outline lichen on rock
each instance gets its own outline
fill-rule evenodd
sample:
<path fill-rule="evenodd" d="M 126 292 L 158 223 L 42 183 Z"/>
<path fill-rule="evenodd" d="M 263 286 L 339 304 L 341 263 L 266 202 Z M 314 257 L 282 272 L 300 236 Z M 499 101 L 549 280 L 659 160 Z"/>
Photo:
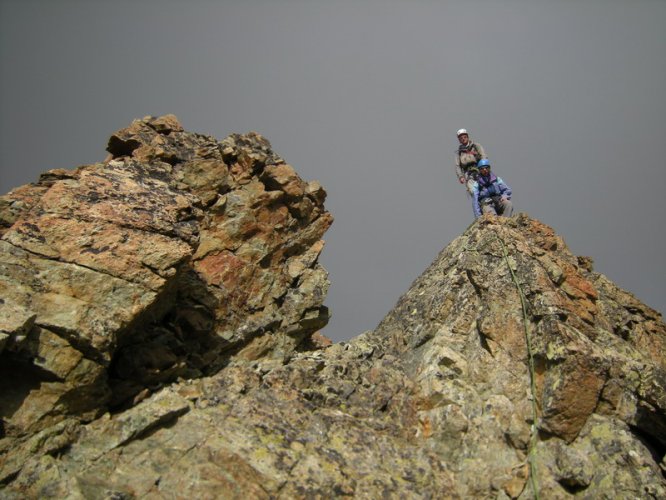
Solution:
<path fill-rule="evenodd" d="M 249 344 L 263 338 L 262 354 L 284 359 L 327 323 L 328 313 L 323 303 L 328 285 L 327 272 L 317 263 L 323 244 L 321 238 L 333 220 L 324 207 L 325 192 L 321 188 L 306 190 L 307 184 L 271 148 L 270 143 L 257 133 L 234 134 L 223 140 L 185 131 L 173 114 L 157 118 L 146 117 L 113 134 L 108 142 L 109 157 L 102 163 L 45 173 L 37 184 L 21 187 L 0 198 L 1 253 L 0 276 L 0 343 L 4 378 L 27 379 L 4 394 L 1 413 L 5 437 L 20 439 L 75 414 L 85 421 L 110 409 L 131 405 L 134 397 L 180 378 L 214 373 Z M 85 364 L 88 375 L 84 384 L 79 373 Z M 308 300 L 290 300 L 300 294 Z"/>
<path fill-rule="evenodd" d="M 666 328 L 659 314 L 593 270 L 591 258 L 574 256 L 553 229 L 523 213 L 511 218 L 483 216 L 444 249 L 375 329 L 344 343 L 333 344 L 317 332 L 329 317 L 323 302 L 329 281 L 318 259 L 331 218 L 323 206 L 326 191 L 315 181 L 305 183 L 259 134 L 231 135 L 222 141 L 184 131 L 174 116 L 141 119 L 112 136 L 106 163 L 47 173 L 36 186 L 19 188 L 0 199 L 1 249 L 0 308 L 10 319 L 0 321 L 3 436 L 0 440 L 0 494 L 9 498 L 157 498 L 177 496 L 203 498 L 535 498 L 665 498 L 664 455 L 666 448 Z"/>

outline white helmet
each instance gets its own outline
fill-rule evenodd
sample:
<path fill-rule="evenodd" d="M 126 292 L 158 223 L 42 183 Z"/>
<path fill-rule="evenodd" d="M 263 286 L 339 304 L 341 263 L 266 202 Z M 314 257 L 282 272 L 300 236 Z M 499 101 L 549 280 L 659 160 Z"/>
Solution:
<path fill-rule="evenodd" d="M 457 136 L 459 137 L 461 135 L 465 134 L 469 135 L 467 130 L 463 128 L 462 128 L 457 131 Z"/>

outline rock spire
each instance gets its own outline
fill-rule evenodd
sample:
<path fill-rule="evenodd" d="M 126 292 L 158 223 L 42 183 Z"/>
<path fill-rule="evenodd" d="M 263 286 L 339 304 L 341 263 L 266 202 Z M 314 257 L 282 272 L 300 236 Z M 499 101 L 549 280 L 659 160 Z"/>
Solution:
<path fill-rule="evenodd" d="M 523 214 L 511 218 L 481 217 L 441 252 L 375 329 L 344 343 L 328 345 L 316 331 L 326 323 L 326 273 L 317 262 L 323 233 L 333 220 L 323 206 L 325 191 L 315 182 L 305 183 L 258 134 L 233 135 L 221 141 L 184 131 L 173 116 L 139 120 L 110 138 L 108 163 L 46 173 L 37 184 L 19 188 L 0 199 L 2 226 L 0 277 L 0 327 L 3 435 L 0 441 L 0 493 L 6 498 L 329 498 L 664 498 L 666 494 L 666 328 L 660 315 L 595 271 L 590 258 L 574 256 L 552 228 Z"/>
<path fill-rule="evenodd" d="M 52 170 L 42 175 L 38 183 L 24 186 L 0 198 L 0 319 L 3 379 L 2 416 L 5 435 L 18 437 L 44 429 L 72 416 L 86 421 L 108 410 L 125 406 L 178 377 L 191 378 L 213 373 L 234 357 L 286 359 L 328 321 L 328 309 L 322 304 L 328 287 L 327 273 L 317 262 L 323 246 L 322 236 L 333 220 L 323 205 L 326 193 L 317 182 L 304 182 L 260 134 L 232 135 L 223 140 L 185 131 L 173 115 L 144 118 L 113 134 L 108 143 L 109 156 L 105 162 L 69 170 Z"/>

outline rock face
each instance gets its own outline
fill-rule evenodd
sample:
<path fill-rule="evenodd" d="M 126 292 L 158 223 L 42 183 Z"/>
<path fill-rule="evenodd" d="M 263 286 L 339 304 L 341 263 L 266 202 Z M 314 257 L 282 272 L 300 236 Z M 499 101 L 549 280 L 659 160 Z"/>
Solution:
<path fill-rule="evenodd" d="M 327 272 L 316 262 L 323 246 L 322 236 L 333 220 L 323 205 L 326 194 L 318 182 L 305 183 L 260 134 L 232 135 L 220 142 L 211 137 L 185 132 L 174 116 L 140 119 L 110 137 L 106 163 L 47 172 L 38 183 L 17 189 L 0 199 L 0 331 L 2 400 L 0 408 L 5 446 L 71 418 L 86 422 L 110 409 L 122 408 L 168 382 L 216 372 L 232 358 L 287 358 L 328 321 L 328 312 L 322 303 L 328 287 Z"/>
<path fill-rule="evenodd" d="M 3 436 L 0 467 L 1 495 L 8 498 L 476 498 L 573 498 L 666 498 L 666 328 L 659 314 L 593 271 L 591 259 L 572 255 L 552 229 L 522 214 L 510 219 L 484 216 L 453 241 L 415 282 L 379 326 L 347 343 L 328 345 L 314 331 L 325 323 L 325 273 L 317 263 L 321 234 L 332 221 L 322 207 L 324 192 L 317 183 L 303 183 L 259 135 L 233 136 L 222 141 L 183 132 L 173 117 L 140 120 L 110 139 L 110 163 L 45 175 L 40 184 L 16 190 L 4 199 L 2 302 Z M 7 383 L 18 372 L 22 382 Z"/>

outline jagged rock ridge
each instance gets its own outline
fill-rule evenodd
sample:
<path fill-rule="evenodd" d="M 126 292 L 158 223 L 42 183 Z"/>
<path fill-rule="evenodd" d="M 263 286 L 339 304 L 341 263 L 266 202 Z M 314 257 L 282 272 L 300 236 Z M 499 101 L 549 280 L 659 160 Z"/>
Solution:
<path fill-rule="evenodd" d="M 442 498 L 531 498 L 535 484 L 542 498 L 661 498 L 665 497 L 666 403 L 666 328 L 660 315 L 592 270 L 591 259 L 573 256 L 552 229 L 524 215 L 508 219 L 487 216 L 478 220 L 440 254 L 373 332 L 367 332 L 347 343 L 284 355 L 264 349 L 266 336 L 256 336 L 232 357 L 222 348 L 213 354 L 225 359 L 217 373 L 191 371 L 126 409 L 83 423 L 76 413 L 34 432 L 2 440 L 18 444 L 2 463 L 3 494 L 9 497 L 134 498 L 192 497 L 275 498 L 355 497 Z M 150 160 L 158 147 L 143 149 L 141 134 L 131 130 L 110 141 L 110 152 Z M 47 328 L 39 317 L 23 321 L 22 331 Z M 182 163 L 163 147 L 160 156 L 176 169 Z M 198 249 L 187 260 L 190 273 L 200 274 L 196 264 Z M 189 184 L 205 191 L 209 184 L 195 175 Z M 179 303 L 179 292 L 170 304 L 186 309 L 194 295 Z M 192 325 L 182 323 L 180 335 L 197 335 Z M 2 355 L 17 355 L 10 341 Z M 223 275 L 229 264 L 221 262 L 217 271 Z M 219 193 L 209 199 L 208 206 L 216 206 Z M 23 206 L 37 206 L 25 194 Z M 536 480 L 530 482 L 530 456 Z M 203 230 L 199 230 L 199 249 L 204 243 Z M 289 302 L 277 300 L 278 312 Z M 224 312 L 235 318 L 236 308 Z M 269 338 L 281 337 L 278 329 Z"/>
<path fill-rule="evenodd" d="M 286 357 L 329 320 L 323 301 L 328 286 L 327 273 L 317 262 L 323 246 L 322 236 L 333 220 L 323 205 L 326 193 L 317 182 L 305 182 L 272 149 L 267 140 L 255 133 L 230 136 L 223 140 L 185 131 L 174 116 L 141 119 L 112 135 L 108 143 L 109 158 L 103 163 L 45 173 L 38 183 L 20 187 L 0 199 L 1 254 L 0 275 L 0 346 L 2 353 L 3 402 L 0 409 L 5 436 L 20 439 L 71 416 L 87 421 L 109 409 L 124 405 L 179 377 L 196 377 L 216 371 L 235 355 L 248 359 L 260 356 Z"/>

